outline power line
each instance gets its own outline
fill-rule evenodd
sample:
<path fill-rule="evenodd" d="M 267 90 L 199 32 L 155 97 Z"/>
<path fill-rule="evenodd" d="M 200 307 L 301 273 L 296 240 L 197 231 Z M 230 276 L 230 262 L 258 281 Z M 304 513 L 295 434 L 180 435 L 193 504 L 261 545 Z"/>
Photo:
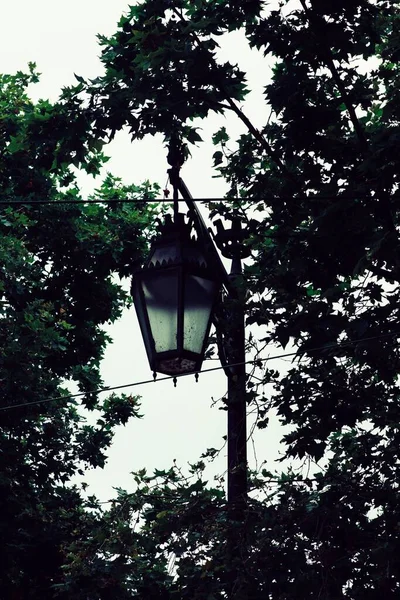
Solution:
<path fill-rule="evenodd" d="M 141 202 L 156 203 L 172 203 L 173 199 L 163 198 L 157 198 L 153 199 L 149 198 L 125 199 L 114 198 L 106 199 L 89 198 L 87 199 L 74 199 L 34 200 L 0 200 L 0 206 L 18 206 L 27 205 L 31 206 L 42 205 L 52 205 L 54 206 L 64 204 L 78 205 L 83 204 L 136 204 Z M 241 197 L 207 198 L 203 197 L 199 198 L 193 198 L 194 201 L 201 202 L 210 202 L 239 201 L 243 202 L 250 201 L 259 202 L 273 200 L 280 200 L 284 201 L 295 200 L 335 200 L 376 199 L 376 197 L 370 196 L 318 196 L 304 196 L 277 196 L 255 197 Z M 389 198 L 394 200 L 400 199 L 400 195 L 394 195 Z M 185 199 L 178 199 L 179 202 L 185 202 Z"/>
<path fill-rule="evenodd" d="M 141 198 L 131 199 L 121 199 L 117 198 L 103 199 L 95 199 L 89 198 L 87 199 L 73 199 L 37 200 L 0 200 L 0 205 L 4 205 L 11 206 L 15 205 L 19 206 L 24 205 L 51 205 L 55 206 L 63 204 L 79 205 L 84 204 L 136 204 L 145 202 L 146 203 L 159 203 L 163 202 L 172 204 L 173 200 L 164 198 L 160 199 Z M 214 199 L 214 201 L 218 201 L 220 199 Z M 179 201 L 183 201 L 181 198 Z"/>
<path fill-rule="evenodd" d="M 168 380 L 174 380 L 192 375 L 197 375 L 194 373 L 187 373 L 171 376 L 165 376 L 160 378 L 144 380 L 139 382 L 134 382 L 111 387 L 105 387 L 78 393 L 52 397 L 30 402 L 16 404 L 0 407 L 1 411 L 64 400 L 69 400 L 89 394 L 96 394 L 113 391 L 136 386 L 156 383 Z M 259 358 L 252 360 L 215 367 L 203 370 L 199 373 L 204 374 L 224 369 L 224 370 L 246 364 L 250 364 L 254 365 L 284 358 L 298 356 L 298 351 L 285 353 L 271 357 Z M 400 336 L 400 332 L 396 332 L 363 338 L 357 340 L 337 343 L 309 349 L 307 349 L 307 353 L 315 352 L 325 350 L 344 347 L 362 342 L 375 340 L 390 337 Z"/>

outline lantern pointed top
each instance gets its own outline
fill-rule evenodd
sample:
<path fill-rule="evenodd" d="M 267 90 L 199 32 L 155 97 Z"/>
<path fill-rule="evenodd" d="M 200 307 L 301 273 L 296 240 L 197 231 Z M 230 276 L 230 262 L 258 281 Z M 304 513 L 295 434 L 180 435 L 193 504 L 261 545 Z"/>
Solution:
<path fill-rule="evenodd" d="M 190 265 L 195 268 L 204 270 L 208 268 L 208 262 L 204 250 L 192 234 L 192 225 L 190 222 L 186 223 L 184 214 L 180 213 L 176 213 L 174 219 L 168 214 L 165 219 L 164 223 L 160 224 L 158 237 L 154 240 L 148 260 L 146 264 L 146 268 L 160 268 L 175 265 Z"/>
<path fill-rule="evenodd" d="M 191 224 L 185 222 L 185 214 L 176 212 L 173 219 L 172 214 L 166 214 L 164 222 L 160 222 L 159 229 L 159 233 L 164 237 L 172 236 L 176 237 L 177 234 L 190 238 L 192 229 Z"/>

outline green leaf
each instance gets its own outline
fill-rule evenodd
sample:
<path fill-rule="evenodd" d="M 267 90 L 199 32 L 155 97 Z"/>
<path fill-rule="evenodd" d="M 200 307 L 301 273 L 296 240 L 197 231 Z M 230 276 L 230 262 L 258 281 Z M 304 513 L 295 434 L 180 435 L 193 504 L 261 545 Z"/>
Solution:
<path fill-rule="evenodd" d="M 223 161 L 223 153 L 220 151 L 218 151 L 213 154 L 213 165 L 214 167 L 220 165 Z"/>
<path fill-rule="evenodd" d="M 229 141 L 229 137 L 226 130 L 226 127 L 222 126 L 212 137 L 212 141 L 214 145 L 217 145 L 221 143 L 224 144 L 228 141 Z"/>
<path fill-rule="evenodd" d="M 194 128 L 189 128 L 189 130 L 186 136 L 187 141 L 190 143 L 195 144 L 196 142 L 200 142 L 203 141 L 200 135 L 198 134 L 196 129 Z"/>
<path fill-rule="evenodd" d="M 312 285 L 310 285 L 306 287 L 306 292 L 308 297 L 320 296 L 321 294 L 321 290 L 319 289 L 314 289 Z"/>

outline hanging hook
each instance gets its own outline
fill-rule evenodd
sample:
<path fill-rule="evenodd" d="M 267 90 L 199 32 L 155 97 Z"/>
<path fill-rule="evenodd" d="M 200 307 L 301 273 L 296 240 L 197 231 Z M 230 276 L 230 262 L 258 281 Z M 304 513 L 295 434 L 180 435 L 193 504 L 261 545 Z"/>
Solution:
<path fill-rule="evenodd" d="M 198 382 L 199 378 L 199 374 L 197 371 L 195 374 L 195 379 L 196 383 Z"/>
<path fill-rule="evenodd" d="M 178 221 L 178 214 L 179 210 L 178 203 L 178 191 L 175 187 L 174 190 L 174 222 L 177 223 Z"/>
<path fill-rule="evenodd" d="M 173 380 L 174 386 L 176 389 L 177 385 L 177 377 L 174 377 Z"/>

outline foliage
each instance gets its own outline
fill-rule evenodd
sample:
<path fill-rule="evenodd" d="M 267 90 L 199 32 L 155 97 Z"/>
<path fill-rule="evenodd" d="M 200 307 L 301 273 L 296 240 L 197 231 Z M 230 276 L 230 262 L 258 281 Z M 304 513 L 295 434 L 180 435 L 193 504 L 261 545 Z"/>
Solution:
<path fill-rule="evenodd" d="M 129 418 L 139 416 L 138 398 L 124 395 L 103 398 L 95 392 L 102 384 L 99 367 L 108 339 L 102 325 L 116 320 L 129 299 L 117 277 L 130 275 L 135 264 L 140 262 L 146 249 L 143 231 L 151 232 L 156 205 L 149 201 L 157 190 L 147 183 L 142 186 L 124 186 L 109 174 L 93 197 L 104 199 L 104 205 L 82 200 L 70 166 L 84 147 L 82 163 L 90 173 L 104 162 L 97 148 L 87 149 L 91 139 L 78 124 L 85 120 L 84 115 L 76 118 L 75 126 L 67 127 L 66 107 L 42 100 L 35 104 L 27 96 L 27 86 L 38 79 L 32 64 L 29 72 L 0 77 L 0 299 L 0 498 L 2 553 L 0 592 L 2 598 L 51 598 L 62 575 L 61 568 L 66 559 L 63 546 L 91 531 L 100 518 L 89 510 L 79 488 L 70 484 L 72 476 L 84 474 L 83 468 L 103 466 L 115 426 L 126 423 Z M 66 383 L 74 383 L 82 394 L 81 401 L 70 399 Z M 98 413 L 90 426 L 82 417 L 81 405 Z M 131 198 L 132 204 L 106 203 L 113 198 Z"/>
<path fill-rule="evenodd" d="M 396 598 L 399 590 L 398 491 L 399 468 L 398 315 L 399 299 L 398 200 L 399 170 L 399 3 L 387 0 L 281 1 L 270 6 L 258 1 L 193 0 L 146 0 L 130 7 L 113 36 L 100 39 L 105 75 L 65 91 L 58 110 L 64 115 L 70 113 L 84 133 L 78 135 L 81 155 L 71 152 L 70 140 L 60 142 L 61 157 L 52 168 L 61 170 L 75 158 L 87 167 L 84 149 L 99 159 L 98 148 L 125 126 L 135 140 L 154 133 L 178 137 L 189 146 L 200 141 L 195 124 L 213 112 L 237 115 L 247 130 L 234 142 L 227 127 L 214 133 L 214 166 L 231 187 L 226 202 L 211 205 L 213 217 L 238 215 L 246 225 L 253 261 L 245 273 L 248 288 L 247 323 L 261 326 L 261 343 L 294 348 L 296 356 L 287 374 L 264 369 L 249 391 L 250 407 L 258 402 L 262 427 L 268 435 L 267 410 L 275 409 L 283 424 L 291 427 L 284 439 L 287 457 L 303 460 L 306 469 L 279 473 L 264 471 L 252 475 L 242 561 L 246 598 L 294 599 L 313 598 L 318 600 Z M 187 481 L 174 467 L 169 473 L 137 474 L 138 491 L 131 495 L 121 492 L 113 507 L 79 538 L 66 539 L 67 565 L 58 593 L 77 598 L 225 598 L 228 587 L 225 503 L 220 489 L 207 486 L 201 477 L 202 464 L 193 467 L 193 480 Z M 256 128 L 240 105 L 247 95 L 246 75 L 236 64 L 218 62 L 218 39 L 240 29 L 250 47 L 265 54 L 266 74 L 273 64 L 264 95 L 272 114 L 262 128 Z M 119 256 L 112 262 L 106 228 L 104 245 L 93 246 L 117 268 Z M 70 274 L 66 275 L 68 299 L 76 297 Z M 84 251 L 76 264 L 94 268 Z M 30 250 L 36 256 L 41 250 L 33 235 Z M 85 334 L 65 332 L 70 344 Z M 269 402 L 260 394 L 263 383 L 271 393 Z M 72 371 L 87 361 L 90 352 L 71 366 Z M 176 557 L 173 569 L 168 566 L 168 557 Z M 78 229 L 86 244 L 85 229 Z M 30 135 L 30 127 L 19 135 Z"/>
<path fill-rule="evenodd" d="M 193 120 L 206 118 L 211 112 L 236 114 L 248 130 L 233 144 L 226 127 L 214 133 L 216 171 L 230 183 L 230 195 L 242 198 L 211 205 L 213 217 L 238 214 L 246 224 L 253 262 L 245 273 L 249 292 L 247 324 L 256 323 L 264 330 L 262 344 L 292 345 L 298 353 L 291 370 L 283 375 L 266 369 L 263 382 L 274 389 L 270 403 L 258 395 L 259 385 L 252 386 L 250 402 L 259 402 L 262 413 L 261 427 L 267 430 L 267 408 L 274 408 L 290 432 L 284 436 L 288 457 L 324 462 L 312 476 L 256 476 L 257 488 L 266 495 L 249 506 L 249 537 L 245 565 L 248 598 L 376 598 L 379 593 L 394 598 L 398 592 L 399 569 L 397 536 L 399 411 L 398 294 L 399 270 L 398 235 L 399 134 L 398 3 L 384 0 L 282 1 L 270 6 L 259 2 L 161 1 L 131 5 L 112 38 L 100 37 L 105 74 L 86 87 L 91 99 L 92 130 L 103 141 L 127 125 L 134 139 L 159 132 L 168 139 L 175 134 L 189 145 L 200 141 Z M 146 495 L 149 506 L 142 514 L 145 532 L 160 554 L 166 548 L 177 556 L 175 581 L 165 586 L 166 597 L 223 597 L 222 555 L 220 525 L 211 520 L 204 524 L 187 503 L 188 527 L 201 529 L 197 546 L 188 541 L 189 529 L 180 526 L 178 500 L 160 505 L 153 493 Z M 265 88 L 265 98 L 272 115 L 261 130 L 256 128 L 240 106 L 247 92 L 245 74 L 236 64 L 218 62 L 218 38 L 234 30 L 242 30 L 250 47 L 265 54 L 267 72 L 272 59 L 271 79 Z M 174 550 L 173 541 L 185 539 L 185 559 Z M 147 516 L 154 505 L 151 527 Z M 202 498 L 213 492 L 204 488 Z"/>

